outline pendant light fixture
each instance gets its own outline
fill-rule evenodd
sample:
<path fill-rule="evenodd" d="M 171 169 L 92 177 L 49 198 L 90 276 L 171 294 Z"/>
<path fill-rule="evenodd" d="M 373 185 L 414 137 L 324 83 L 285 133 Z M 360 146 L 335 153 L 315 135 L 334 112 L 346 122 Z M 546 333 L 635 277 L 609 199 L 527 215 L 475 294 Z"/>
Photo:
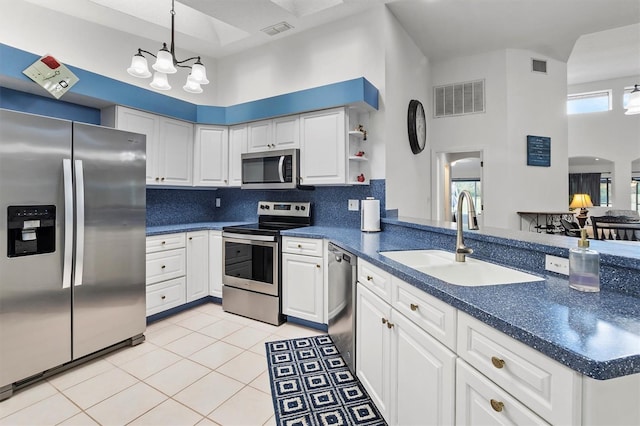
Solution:
<path fill-rule="evenodd" d="M 171 88 L 168 81 L 167 74 L 173 74 L 177 72 L 177 67 L 185 68 L 189 68 L 191 71 L 183 88 L 186 91 L 192 93 L 202 93 L 201 85 L 210 83 L 206 75 L 206 70 L 200 59 L 200 56 L 190 58 L 180 61 L 175 57 L 174 30 L 175 11 L 174 8 L 174 0 L 172 0 L 171 19 L 171 42 L 170 49 L 167 48 L 167 44 L 163 42 L 163 46 L 156 55 L 148 51 L 138 48 L 138 51 L 132 58 L 131 64 L 127 71 L 130 75 L 141 78 L 147 78 L 152 76 L 148 67 L 147 58 L 142 54 L 147 54 L 157 59 L 152 66 L 154 70 L 153 79 L 149 86 L 157 90 L 170 90 Z M 191 61 L 196 61 L 191 65 L 185 64 Z"/>
<path fill-rule="evenodd" d="M 640 90 L 639 85 L 635 85 L 633 90 L 630 93 L 627 104 L 627 110 L 624 115 L 640 114 Z"/>

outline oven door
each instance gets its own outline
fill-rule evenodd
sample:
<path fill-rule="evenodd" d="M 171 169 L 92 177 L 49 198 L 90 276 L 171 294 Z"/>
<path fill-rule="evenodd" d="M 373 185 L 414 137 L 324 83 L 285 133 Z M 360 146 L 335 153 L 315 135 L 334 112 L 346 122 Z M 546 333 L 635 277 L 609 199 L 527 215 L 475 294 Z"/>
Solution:
<path fill-rule="evenodd" d="M 278 267 L 279 251 L 279 245 L 274 237 L 225 233 L 223 233 L 223 285 L 275 296 L 279 296 L 279 271 Z"/>

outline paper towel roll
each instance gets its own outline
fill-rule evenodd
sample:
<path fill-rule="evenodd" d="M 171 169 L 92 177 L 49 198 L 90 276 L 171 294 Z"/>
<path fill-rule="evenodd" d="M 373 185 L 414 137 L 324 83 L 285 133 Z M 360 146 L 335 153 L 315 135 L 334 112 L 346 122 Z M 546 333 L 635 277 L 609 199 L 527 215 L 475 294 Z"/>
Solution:
<path fill-rule="evenodd" d="M 366 232 L 376 232 L 380 231 L 380 201 L 372 198 L 371 196 L 366 199 L 361 201 L 361 231 Z"/>

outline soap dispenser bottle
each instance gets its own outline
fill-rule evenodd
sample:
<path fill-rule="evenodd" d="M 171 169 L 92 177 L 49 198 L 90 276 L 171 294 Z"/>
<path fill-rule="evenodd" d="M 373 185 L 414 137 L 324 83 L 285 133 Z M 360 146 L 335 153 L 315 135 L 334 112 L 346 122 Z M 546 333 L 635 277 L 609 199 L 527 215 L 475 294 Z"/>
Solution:
<path fill-rule="evenodd" d="M 599 260 L 599 253 L 593 250 L 589 249 L 589 240 L 588 242 L 586 228 L 581 229 L 581 237 L 578 243 L 578 247 L 570 249 L 569 254 L 569 286 L 574 289 L 587 292 L 596 292 L 600 291 Z"/>

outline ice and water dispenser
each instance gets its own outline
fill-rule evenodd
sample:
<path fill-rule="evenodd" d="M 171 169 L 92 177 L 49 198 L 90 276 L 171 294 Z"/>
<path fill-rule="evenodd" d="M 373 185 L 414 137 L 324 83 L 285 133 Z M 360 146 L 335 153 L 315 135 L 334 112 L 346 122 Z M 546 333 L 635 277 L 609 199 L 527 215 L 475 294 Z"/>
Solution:
<path fill-rule="evenodd" d="M 54 205 L 39 205 L 37 206 L 9 206 L 7 219 L 8 227 L 8 257 L 15 257 L 55 252 L 55 231 L 56 209 Z"/>

